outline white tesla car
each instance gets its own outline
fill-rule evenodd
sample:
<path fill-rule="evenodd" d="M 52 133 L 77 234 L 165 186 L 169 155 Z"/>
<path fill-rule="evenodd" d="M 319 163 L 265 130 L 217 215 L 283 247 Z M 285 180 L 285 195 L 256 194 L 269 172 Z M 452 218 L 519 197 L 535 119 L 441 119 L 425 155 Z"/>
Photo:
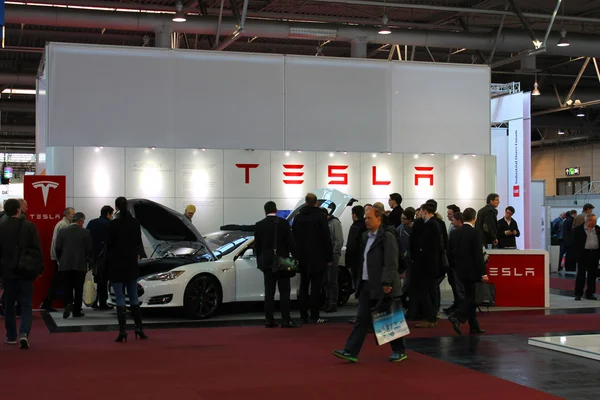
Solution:
<path fill-rule="evenodd" d="M 138 292 L 142 308 L 182 308 L 188 318 L 203 319 L 213 316 L 223 303 L 260 301 L 264 300 L 264 281 L 262 272 L 258 269 L 253 245 L 254 226 L 227 225 L 215 232 L 202 236 L 187 218 L 175 211 L 149 200 L 137 199 L 129 201 L 129 208 L 133 216 L 140 222 L 142 229 L 155 251 L 150 259 L 140 261 L 140 276 L 138 280 Z M 357 200 L 337 190 L 320 189 L 315 192 L 319 200 L 319 207 L 334 208 L 334 216 L 339 218 L 345 209 Z M 350 272 L 343 264 L 342 256 L 339 277 L 339 305 L 345 304 L 353 292 L 353 285 Z M 297 299 L 297 289 L 299 285 L 299 275 L 292 279 L 292 300 Z M 301 200 L 287 218 L 290 223 L 304 205 Z M 111 285 L 109 302 L 115 305 L 115 296 Z M 276 300 L 280 297 L 277 291 Z"/>

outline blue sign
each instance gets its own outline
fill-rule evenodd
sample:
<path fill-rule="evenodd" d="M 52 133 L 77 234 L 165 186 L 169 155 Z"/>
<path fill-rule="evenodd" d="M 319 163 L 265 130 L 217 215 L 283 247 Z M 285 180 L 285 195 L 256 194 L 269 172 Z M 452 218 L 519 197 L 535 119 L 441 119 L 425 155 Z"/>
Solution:
<path fill-rule="evenodd" d="M 0 26 L 4 26 L 5 24 L 5 0 L 0 0 Z"/>

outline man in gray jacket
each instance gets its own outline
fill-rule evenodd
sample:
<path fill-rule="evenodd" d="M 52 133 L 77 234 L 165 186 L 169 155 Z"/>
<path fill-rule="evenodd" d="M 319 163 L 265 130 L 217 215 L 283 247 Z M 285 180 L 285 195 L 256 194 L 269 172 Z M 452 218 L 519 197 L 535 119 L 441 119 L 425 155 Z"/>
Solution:
<path fill-rule="evenodd" d="M 365 220 L 368 231 L 363 234 L 362 257 L 361 269 L 357 286 L 358 307 L 356 322 L 343 350 L 336 350 L 333 354 L 337 357 L 352 362 L 357 362 L 357 358 L 369 330 L 372 326 L 371 308 L 386 295 L 396 299 L 402 295 L 400 276 L 398 270 L 399 250 L 393 226 L 389 227 L 382 224 L 383 213 L 379 210 L 371 208 L 367 211 Z M 390 342 L 393 354 L 389 358 L 389 362 L 400 362 L 407 359 L 405 343 L 403 337 Z"/>
<path fill-rule="evenodd" d="M 331 210 L 328 219 L 328 224 L 333 250 L 333 262 L 328 266 L 326 291 L 327 295 L 327 308 L 323 311 L 326 313 L 332 313 L 337 311 L 337 305 L 339 293 L 338 276 L 339 261 L 340 259 L 344 240 L 341 222 L 337 218 L 332 215 L 333 210 Z"/>
<path fill-rule="evenodd" d="M 61 273 L 65 284 L 65 302 L 66 306 L 63 314 L 63 318 L 68 318 L 72 312 L 74 317 L 82 317 L 82 303 L 83 287 L 85 280 L 86 273 L 93 259 L 93 244 L 91 234 L 89 230 L 83 228 L 85 221 L 85 215 L 79 212 L 72 217 L 72 221 L 70 225 L 59 232 L 56 241 L 56 255 L 59 260 L 59 273 Z"/>

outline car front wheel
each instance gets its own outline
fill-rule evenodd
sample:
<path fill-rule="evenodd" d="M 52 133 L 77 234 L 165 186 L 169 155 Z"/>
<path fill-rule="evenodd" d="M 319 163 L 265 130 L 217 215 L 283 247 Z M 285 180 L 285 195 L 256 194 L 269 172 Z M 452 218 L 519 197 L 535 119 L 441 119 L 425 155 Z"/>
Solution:
<path fill-rule="evenodd" d="M 207 319 L 214 315 L 220 307 L 222 300 L 222 291 L 218 281 L 215 277 L 207 275 L 201 275 L 192 279 L 186 288 L 184 295 L 184 308 L 186 316 L 193 319 Z"/>

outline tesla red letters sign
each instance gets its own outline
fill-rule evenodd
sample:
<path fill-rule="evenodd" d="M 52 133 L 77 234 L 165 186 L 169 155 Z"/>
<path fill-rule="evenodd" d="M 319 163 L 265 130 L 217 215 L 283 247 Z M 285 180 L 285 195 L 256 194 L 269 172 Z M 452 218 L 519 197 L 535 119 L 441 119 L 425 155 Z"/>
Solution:
<path fill-rule="evenodd" d="M 487 267 L 489 280 L 496 285 L 496 306 L 503 307 L 545 307 L 545 262 L 544 255 L 525 255 L 515 251 L 514 254 L 490 254 Z"/>
<path fill-rule="evenodd" d="M 34 288 L 33 305 L 36 309 L 42 301 L 49 287 L 54 271 L 54 265 L 50 258 L 50 250 L 54 227 L 63 217 L 63 212 L 66 207 L 66 180 L 65 176 L 50 176 L 37 175 L 35 176 L 24 176 L 24 197 L 28 204 L 27 219 L 36 225 L 40 238 L 42 250 L 44 257 L 44 272 L 42 276 L 35 281 Z"/>

